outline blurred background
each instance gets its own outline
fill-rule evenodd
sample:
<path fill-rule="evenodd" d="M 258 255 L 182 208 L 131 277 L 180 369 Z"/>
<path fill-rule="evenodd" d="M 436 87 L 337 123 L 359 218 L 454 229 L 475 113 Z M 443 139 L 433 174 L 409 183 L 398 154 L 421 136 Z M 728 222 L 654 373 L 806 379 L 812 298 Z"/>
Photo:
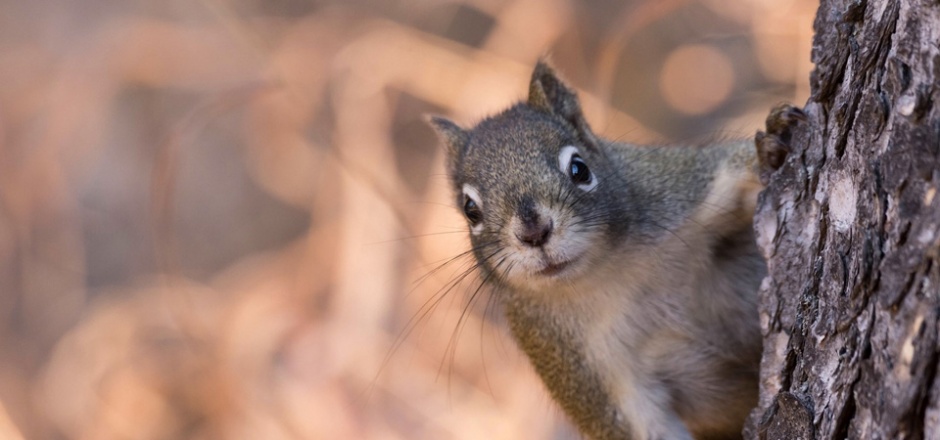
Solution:
<path fill-rule="evenodd" d="M 468 267 L 465 224 L 453 207 L 437 141 L 422 116 L 442 113 L 467 126 L 525 96 L 529 72 L 540 55 L 550 54 L 556 68 L 579 90 L 590 122 L 600 135 L 632 142 L 676 142 L 712 136 L 750 137 L 777 101 L 806 101 L 814 3 L 807 0 L 397 0 L 0 0 L 0 439 L 577 439 L 507 336 L 497 306 Z"/>

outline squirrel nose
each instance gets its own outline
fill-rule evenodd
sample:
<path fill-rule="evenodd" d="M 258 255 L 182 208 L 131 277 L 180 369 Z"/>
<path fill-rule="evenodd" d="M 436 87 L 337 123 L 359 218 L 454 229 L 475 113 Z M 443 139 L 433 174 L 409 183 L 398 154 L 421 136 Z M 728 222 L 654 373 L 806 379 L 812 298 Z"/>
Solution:
<path fill-rule="evenodd" d="M 516 233 L 516 237 L 522 242 L 532 247 L 541 247 L 547 242 L 553 229 L 553 224 L 550 219 L 548 223 L 526 224 L 521 231 Z"/>
<path fill-rule="evenodd" d="M 520 229 L 516 231 L 515 235 L 521 242 L 532 247 L 541 247 L 547 242 L 551 234 L 553 227 L 553 222 L 551 218 L 544 219 L 539 214 L 533 197 L 527 195 L 522 198 L 517 211 L 518 218 L 521 220 Z"/>

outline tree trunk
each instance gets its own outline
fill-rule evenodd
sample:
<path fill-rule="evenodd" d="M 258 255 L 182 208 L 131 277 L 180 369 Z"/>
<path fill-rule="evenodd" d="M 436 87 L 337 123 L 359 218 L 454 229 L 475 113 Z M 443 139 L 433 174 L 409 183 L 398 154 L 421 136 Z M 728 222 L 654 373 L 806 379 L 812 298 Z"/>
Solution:
<path fill-rule="evenodd" d="M 940 218 L 940 109 L 940 4 L 935 0 L 823 0 L 816 18 L 813 57 L 816 67 L 811 79 L 812 95 L 805 108 L 809 120 L 794 130 L 790 154 L 761 197 L 755 221 L 759 244 L 768 259 L 769 275 L 762 288 L 760 314 L 764 336 L 761 399 L 746 428 L 746 438 L 773 439 L 940 439 L 940 384 L 938 380 L 938 296 L 940 292 Z"/>

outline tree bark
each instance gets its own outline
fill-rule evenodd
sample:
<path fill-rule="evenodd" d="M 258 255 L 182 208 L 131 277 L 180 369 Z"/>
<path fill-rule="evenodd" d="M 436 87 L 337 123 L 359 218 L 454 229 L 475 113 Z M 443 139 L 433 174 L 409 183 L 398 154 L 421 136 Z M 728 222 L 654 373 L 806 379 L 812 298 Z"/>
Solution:
<path fill-rule="evenodd" d="M 745 431 L 747 439 L 940 439 L 940 384 L 938 380 L 938 325 L 940 286 L 940 208 L 940 109 L 940 2 L 923 0 L 823 0 L 816 17 L 813 59 L 816 67 L 811 79 L 812 95 L 805 108 L 809 120 L 794 130 L 789 157 L 762 194 L 755 220 L 759 244 L 768 260 L 769 274 L 762 287 L 760 313 L 764 339 L 760 404 L 752 413 Z"/>

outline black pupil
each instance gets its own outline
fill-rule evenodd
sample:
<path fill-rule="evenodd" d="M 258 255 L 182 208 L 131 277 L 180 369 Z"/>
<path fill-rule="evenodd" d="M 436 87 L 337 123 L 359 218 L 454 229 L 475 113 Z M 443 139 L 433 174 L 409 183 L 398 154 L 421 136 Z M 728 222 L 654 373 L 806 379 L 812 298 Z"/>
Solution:
<path fill-rule="evenodd" d="M 591 175 L 587 166 L 579 156 L 576 155 L 572 157 L 569 167 L 569 174 L 573 182 L 577 184 L 585 184 L 591 182 Z"/>
<path fill-rule="evenodd" d="M 466 196 L 466 200 L 464 206 L 464 212 L 467 218 L 472 225 L 476 225 L 482 221 L 482 212 L 474 200 Z"/>

